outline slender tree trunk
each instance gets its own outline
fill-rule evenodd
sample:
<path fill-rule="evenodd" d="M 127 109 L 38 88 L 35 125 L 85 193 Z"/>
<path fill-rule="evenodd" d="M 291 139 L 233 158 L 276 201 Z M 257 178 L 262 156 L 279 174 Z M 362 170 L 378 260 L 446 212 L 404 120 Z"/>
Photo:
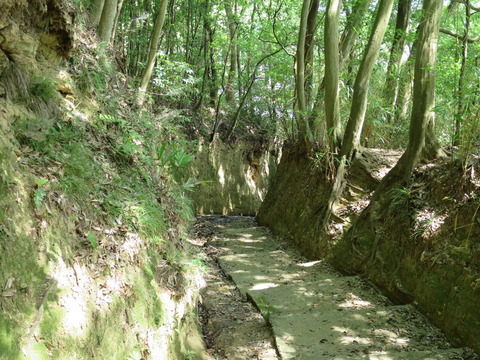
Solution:
<path fill-rule="evenodd" d="M 140 85 L 138 92 L 137 105 L 139 106 L 143 105 L 144 100 L 146 91 L 152 75 L 154 66 L 161 37 L 163 25 L 165 20 L 165 16 L 168 3 L 168 0 L 162 0 L 155 22 L 149 45 L 148 58 L 145 69 L 143 73 Z"/>
<path fill-rule="evenodd" d="M 386 31 L 392 10 L 393 4 L 393 0 L 380 0 L 378 11 L 376 18 L 367 47 L 354 84 L 354 94 L 352 100 L 350 115 L 345 132 L 342 146 L 341 155 L 351 160 L 354 156 L 355 151 L 359 149 L 360 145 L 360 138 L 364 122 L 367 107 L 368 91 L 369 84 L 372 72 L 377 59 L 384 35 Z"/>
<path fill-rule="evenodd" d="M 340 11 L 340 0 L 329 0 L 326 14 L 324 35 L 325 49 L 325 112 L 327 128 L 327 135 L 331 152 L 336 154 L 338 146 L 338 140 L 340 137 L 340 127 L 339 129 L 340 119 L 339 90 L 339 53 L 338 26 Z"/>
<path fill-rule="evenodd" d="M 380 0 L 376 19 L 372 29 L 369 41 L 365 50 L 363 59 L 357 74 L 354 87 L 350 116 L 345 133 L 341 150 L 341 159 L 337 171 L 330 196 L 327 202 L 325 214 L 323 220 L 323 228 L 327 226 L 331 216 L 334 212 L 337 201 L 341 196 L 346 185 L 345 177 L 349 160 L 352 160 L 360 146 L 360 136 L 364 122 L 367 105 L 367 97 L 370 78 L 373 70 L 388 23 L 393 6 L 393 0 Z"/>
<path fill-rule="evenodd" d="M 457 109 L 455 123 L 455 131 L 453 141 L 453 145 L 457 147 L 460 143 L 461 133 L 461 120 L 464 114 L 464 103 L 465 99 L 464 92 L 467 59 L 468 55 L 468 40 L 470 24 L 470 0 L 465 0 L 465 27 L 461 47 L 462 57 L 461 66 L 458 83 L 457 98 Z"/>
<path fill-rule="evenodd" d="M 374 198 L 378 197 L 377 193 L 380 193 L 393 180 L 408 181 L 414 168 L 425 154 L 439 153 L 439 145 L 434 134 L 434 121 L 435 117 L 433 109 L 435 102 L 435 69 L 440 18 L 443 4 L 442 0 L 424 0 L 423 5 L 423 15 L 420 25 L 418 42 L 416 52 L 414 83 L 413 105 L 409 133 L 409 141 L 406 150 L 396 165 L 382 181 L 375 193 Z M 425 147 L 427 142 L 429 148 Z"/>
<path fill-rule="evenodd" d="M 105 0 L 99 24 L 97 30 L 97 32 L 101 41 L 104 42 L 110 43 L 112 36 L 114 23 L 117 11 L 118 0 Z"/>
<path fill-rule="evenodd" d="M 214 31 L 209 27 L 208 37 L 209 41 L 209 50 L 210 64 L 209 66 L 210 72 L 209 76 L 210 80 L 210 102 L 213 107 L 218 100 L 218 89 L 219 91 L 217 80 L 218 82 L 217 69 L 215 59 L 215 50 L 213 45 L 214 37 Z"/>
<path fill-rule="evenodd" d="M 320 0 L 311 0 L 310 8 L 307 20 L 307 25 L 305 39 L 305 99 L 307 108 L 311 107 L 310 106 L 311 98 L 313 87 L 313 76 L 314 44 L 315 32 L 317 24 L 317 17 L 319 5 Z"/>
<path fill-rule="evenodd" d="M 296 55 L 295 78 L 296 102 L 296 115 L 298 123 L 300 145 L 303 150 L 307 152 L 310 150 L 312 142 L 310 130 L 306 114 L 305 80 L 305 46 L 307 26 L 308 16 L 310 9 L 311 0 L 304 0 L 302 10 Z"/>
<path fill-rule="evenodd" d="M 356 30 L 360 25 L 368 8 L 372 1 L 373 0 L 359 0 L 356 4 L 352 12 L 347 15 L 347 22 L 341 37 L 339 47 L 340 51 L 339 60 L 339 72 L 343 69 L 344 65 L 349 61 L 355 43 L 358 38 L 358 31 Z M 317 93 L 313 107 L 312 115 L 309 120 L 309 123 L 313 133 L 318 135 L 320 132 L 320 123 L 318 119 L 323 112 L 324 100 L 325 76 L 319 80 Z"/>
<path fill-rule="evenodd" d="M 117 12 L 116 13 L 113 24 L 113 28 L 111 38 L 110 40 L 113 44 L 116 36 L 116 32 L 118 24 L 118 22 L 121 12 L 124 2 L 124 0 L 118 0 Z"/>
<path fill-rule="evenodd" d="M 356 3 L 353 9 L 351 15 L 350 13 L 347 19 L 347 23 L 341 37 L 340 42 L 340 54 L 341 52 L 340 61 L 340 69 L 343 69 L 344 65 L 350 60 L 350 55 L 352 54 L 352 50 L 359 36 L 358 29 L 362 22 L 368 9 L 372 2 L 372 0 L 361 0 Z"/>
<path fill-rule="evenodd" d="M 228 104 L 231 104 L 234 98 L 234 85 L 236 77 L 237 65 L 237 28 L 236 15 L 234 12 L 232 4 L 232 0 L 224 0 L 225 12 L 226 10 L 228 24 L 230 39 L 230 64 L 226 86 L 226 100 Z"/>
<path fill-rule="evenodd" d="M 401 62 L 404 52 L 405 42 L 410 16 L 412 0 L 399 0 L 398 7 L 396 24 L 394 36 L 391 47 L 389 63 L 387 69 L 385 86 L 386 106 L 391 109 L 388 116 L 388 121 L 392 122 L 394 118 L 395 106 L 398 97 L 399 87 L 399 76 L 401 72 Z"/>
<path fill-rule="evenodd" d="M 91 20 L 94 27 L 97 28 L 100 22 L 101 17 L 105 2 L 105 0 L 94 0 L 92 6 Z"/>
<path fill-rule="evenodd" d="M 402 123 L 408 120 L 409 109 L 409 105 L 412 99 L 411 100 L 413 81 L 413 65 L 409 58 L 401 74 L 401 79 L 399 84 L 398 95 L 395 102 L 394 106 L 394 110 L 395 118 L 394 122 L 398 124 Z"/>

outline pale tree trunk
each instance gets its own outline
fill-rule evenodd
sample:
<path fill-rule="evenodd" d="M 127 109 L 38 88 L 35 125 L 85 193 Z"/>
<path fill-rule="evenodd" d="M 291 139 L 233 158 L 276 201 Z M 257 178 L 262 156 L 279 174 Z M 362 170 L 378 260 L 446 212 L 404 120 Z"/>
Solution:
<path fill-rule="evenodd" d="M 398 180 L 407 182 L 410 177 L 413 170 L 423 156 L 435 153 L 439 155 L 440 147 L 434 133 L 434 123 L 435 117 L 433 109 L 435 104 L 435 69 L 440 17 L 441 15 L 443 0 L 424 0 L 423 7 L 423 14 L 420 26 L 418 42 L 416 48 L 416 60 L 415 65 L 413 103 L 409 134 L 409 141 L 406 150 L 396 165 L 382 181 L 373 198 L 377 198 L 382 190 L 391 183 Z"/>
<path fill-rule="evenodd" d="M 360 0 L 355 6 L 352 11 L 352 13 L 348 16 L 346 25 L 341 37 L 340 42 L 340 69 L 342 69 L 346 62 L 350 61 L 350 57 L 354 45 L 359 36 L 358 30 L 357 30 L 360 26 L 369 7 L 373 0 Z"/>
<path fill-rule="evenodd" d="M 118 22 L 121 12 L 124 2 L 124 0 L 118 0 L 118 3 L 116 15 L 114 19 L 113 26 L 113 28 L 110 42 L 113 43 L 115 39 L 116 35 L 117 25 L 118 27 Z"/>
<path fill-rule="evenodd" d="M 94 0 L 93 4 L 92 5 L 91 20 L 94 27 L 97 28 L 100 22 L 101 17 L 105 1 L 106 0 Z"/>
<path fill-rule="evenodd" d="M 360 145 L 360 138 L 365 118 L 367 108 L 368 92 L 369 83 L 374 66 L 378 57 L 379 52 L 388 24 L 392 10 L 393 4 L 393 0 L 380 0 L 378 11 L 376 18 L 364 56 L 356 77 L 350 114 L 345 133 L 342 146 L 341 155 L 350 161 L 353 157 L 355 151 L 359 149 Z"/>
<path fill-rule="evenodd" d="M 237 26 L 236 19 L 233 6 L 232 5 L 231 0 L 224 0 L 224 4 L 227 17 L 230 39 L 230 64 L 226 86 L 226 100 L 228 104 L 231 104 L 234 98 L 234 85 L 236 77 L 237 65 Z"/>
<path fill-rule="evenodd" d="M 145 99 L 145 94 L 151 78 L 161 38 L 162 30 L 165 19 L 166 11 L 168 3 L 168 0 L 162 0 L 158 14 L 157 14 L 149 45 L 149 49 L 147 62 L 142 77 L 138 92 L 137 105 L 142 106 Z"/>
<path fill-rule="evenodd" d="M 327 8 L 324 33 L 325 53 L 325 113 L 327 128 L 327 136 L 329 140 L 330 151 L 335 154 L 338 149 L 338 140 L 340 137 L 340 115 L 339 92 L 339 51 L 338 28 L 340 9 L 340 0 L 330 0 Z"/>
<path fill-rule="evenodd" d="M 410 16 L 412 0 L 399 0 L 398 7 L 396 24 L 394 36 L 391 47 L 389 63 L 387 69 L 385 87 L 385 93 L 386 105 L 391 111 L 387 117 L 389 122 L 392 122 L 395 117 L 394 113 L 399 91 L 399 84 L 402 62 L 401 62 L 404 52 L 405 42 Z"/>
<path fill-rule="evenodd" d="M 372 29 L 369 41 L 365 50 L 363 59 L 356 77 L 350 115 L 347 125 L 340 154 L 341 158 L 332 188 L 329 199 L 326 205 L 326 209 L 323 221 L 324 229 L 329 222 L 331 216 L 334 212 L 337 201 L 341 196 L 346 185 L 345 177 L 347 169 L 348 161 L 353 159 L 356 151 L 360 146 L 360 136 L 364 122 L 367 104 L 369 82 L 374 67 L 393 7 L 393 0 L 381 0 L 379 4 L 376 20 Z"/>
<path fill-rule="evenodd" d="M 296 53 L 295 76 L 296 106 L 296 117 L 298 122 L 299 132 L 299 144 L 303 151 L 309 152 L 312 142 L 310 130 L 306 114 L 305 80 L 305 45 L 308 16 L 310 9 L 311 0 L 304 0 L 302 9 L 299 33 Z"/>
<path fill-rule="evenodd" d="M 464 113 L 464 87 L 466 70 L 466 66 L 468 54 L 468 40 L 470 24 L 470 0 L 465 0 L 465 27 L 462 42 L 462 59 L 460 73 L 458 83 L 457 106 L 457 110 L 455 122 L 455 131 L 453 141 L 453 145 L 456 146 L 460 145 L 461 131 L 461 119 Z"/>
<path fill-rule="evenodd" d="M 412 101 L 411 97 L 412 93 L 413 83 L 413 77 L 415 57 L 417 42 L 418 41 L 414 41 L 411 48 L 410 53 L 405 65 L 401 69 L 402 71 L 399 75 L 398 93 L 394 105 L 394 116 L 395 114 L 394 122 L 398 124 L 402 123 L 408 119 L 410 105 Z"/>
<path fill-rule="evenodd" d="M 99 24 L 97 30 L 98 35 L 101 41 L 104 42 L 110 43 L 113 31 L 114 22 L 116 17 L 117 11 L 118 0 L 105 0 Z"/>
<path fill-rule="evenodd" d="M 339 60 L 339 73 L 350 58 L 354 44 L 358 38 L 358 32 L 357 30 L 363 20 L 365 13 L 372 1 L 371 0 L 358 1 L 351 13 L 347 17 L 347 21 L 340 40 L 339 47 L 340 51 Z M 318 119 L 323 112 L 324 102 L 325 77 L 320 79 L 311 117 L 309 120 L 310 126 L 314 134 L 320 134 L 320 123 Z M 339 133 L 338 135 L 339 139 L 341 136 Z"/>
<path fill-rule="evenodd" d="M 305 95 L 306 107 L 309 108 L 310 106 L 311 99 L 313 87 L 313 78 L 314 42 L 315 32 L 317 24 L 317 17 L 319 5 L 320 0 L 312 0 L 310 6 L 309 13 L 307 19 L 307 25 L 305 39 Z"/>

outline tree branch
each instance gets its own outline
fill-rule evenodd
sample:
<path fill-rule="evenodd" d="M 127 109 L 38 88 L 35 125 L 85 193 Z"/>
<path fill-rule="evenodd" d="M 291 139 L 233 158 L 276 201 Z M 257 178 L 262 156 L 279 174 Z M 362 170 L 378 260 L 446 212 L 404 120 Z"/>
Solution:
<path fill-rule="evenodd" d="M 281 9 L 283 5 L 283 1 L 282 1 L 279 6 L 278 9 L 275 10 L 272 27 L 273 29 L 273 34 L 275 39 L 277 43 L 282 49 L 286 54 L 292 57 L 295 57 L 295 55 L 289 52 L 285 47 L 278 37 L 277 33 L 276 32 L 276 28 L 277 16 Z"/>
<path fill-rule="evenodd" d="M 454 37 L 460 40 L 463 40 L 463 35 L 461 35 L 450 30 L 441 28 L 440 31 L 440 33 L 446 34 Z M 480 41 L 480 36 L 478 36 L 474 38 L 468 38 L 467 41 L 469 43 L 475 43 Z"/>

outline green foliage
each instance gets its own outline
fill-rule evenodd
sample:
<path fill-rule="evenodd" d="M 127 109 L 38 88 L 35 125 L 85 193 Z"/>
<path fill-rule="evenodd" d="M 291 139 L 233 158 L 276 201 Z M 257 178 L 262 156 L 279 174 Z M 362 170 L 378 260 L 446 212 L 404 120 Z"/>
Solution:
<path fill-rule="evenodd" d="M 274 307 L 264 296 L 260 296 L 255 302 L 259 309 L 263 318 L 264 318 L 267 323 L 271 320 L 270 319 L 271 314 L 278 310 Z"/>
<path fill-rule="evenodd" d="M 94 250 L 98 248 L 98 245 L 96 241 L 95 235 L 94 235 L 91 233 L 87 233 L 86 235 L 92 248 Z"/>
<path fill-rule="evenodd" d="M 200 79 L 196 75 L 192 65 L 182 61 L 170 60 L 167 56 L 163 56 L 158 59 L 157 64 L 158 64 L 154 71 L 153 84 L 167 103 L 177 102 L 183 100 L 187 100 L 187 105 L 190 99 L 199 91 L 198 86 Z"/>
<path fill-rule="evenodd" d="M 39 210 L 41 209 L 43 201 L 46 196 L 46 191 L 43 186 L 44 185 L 49 181 L 46 179 L 38 179 L 36 183 L 36 188 L 34 191 L 33 199 L 36 209 Z"/>
<path fill-rule="evenodd" d="M 157 150 L 156 155 L 161 167 L 168 169 L 171 169 L 173 177 L 177 183 L 180 183 L 185 174 L 184 172 L 187 167 L 194 159 L 194 154 L 188 153 L 186 149 L 175 144 L 170 144 L 164 143 Z"/>
<path fill-rule="evenodd" d="M 197 355 L 195 351 L 191 350 L 187 350 L 187 351 L 183 353 L 184 360 L 195 360 Z"/>
<path fill-rule="evenodd" d="M 42 100 L 46 103 L 48 103 L 58 99 L 58 93 L 56 87 L 55 80 L 51 79 L 44 78 L 38 77 L 34 77 L 30 84 L 30 94 Z"/>
<path fill-rule="evenodd" d="M 433 223 L 434 225 L 436 218 L 436 216 L 434 213 L 430 214 L 426 217 L 420 218 L 418 216 L 415 220 L 415 228 L 411 235 L 411 238 L 416 239 L 421 238 L 421 237 L 426 235 L 432 228 Z"/>
<path fill-rule="evenodd" d="M 386 202 L 388 203 L 388 207 L 392 213 L 399 211 L 404 212 L 408 212 L 410 208 L 410 190 L 404 186 L 400 188 L 394 188 L 390 190 L 387 194 Z"/>

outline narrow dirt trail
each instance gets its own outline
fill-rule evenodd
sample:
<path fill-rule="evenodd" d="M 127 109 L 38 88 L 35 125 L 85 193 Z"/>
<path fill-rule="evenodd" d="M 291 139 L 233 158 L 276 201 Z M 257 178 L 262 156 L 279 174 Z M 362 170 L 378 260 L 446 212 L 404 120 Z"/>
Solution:
<path fill-rule="evenodd" d="M 476 355 L 466 349 L 454 348 L 444 336 L 410 305 L 393 305 L 367 283 L 355 276 L 343 276 L 321 261 L 307 262 L 294 251 L 277 240 L 264 228 L 257 225 L 253 218 L 212 216 L 202 218 L 196 227 L 196 234 L 203 239 L 200 243 L 220 267 L 210 278 L 204 294 L 203 324 L 207 342 L 218 359 L 276 359 L 275 350 L 281 359 L 315 360 L 324 359 L 374 359 L 378 360 L 407 359 L 477 359 Z M 245 299 L 249 300 L 261 312 L 260 316 Z M 222 272 L 232 279 L 234 284 L 222 277 Z"/>

